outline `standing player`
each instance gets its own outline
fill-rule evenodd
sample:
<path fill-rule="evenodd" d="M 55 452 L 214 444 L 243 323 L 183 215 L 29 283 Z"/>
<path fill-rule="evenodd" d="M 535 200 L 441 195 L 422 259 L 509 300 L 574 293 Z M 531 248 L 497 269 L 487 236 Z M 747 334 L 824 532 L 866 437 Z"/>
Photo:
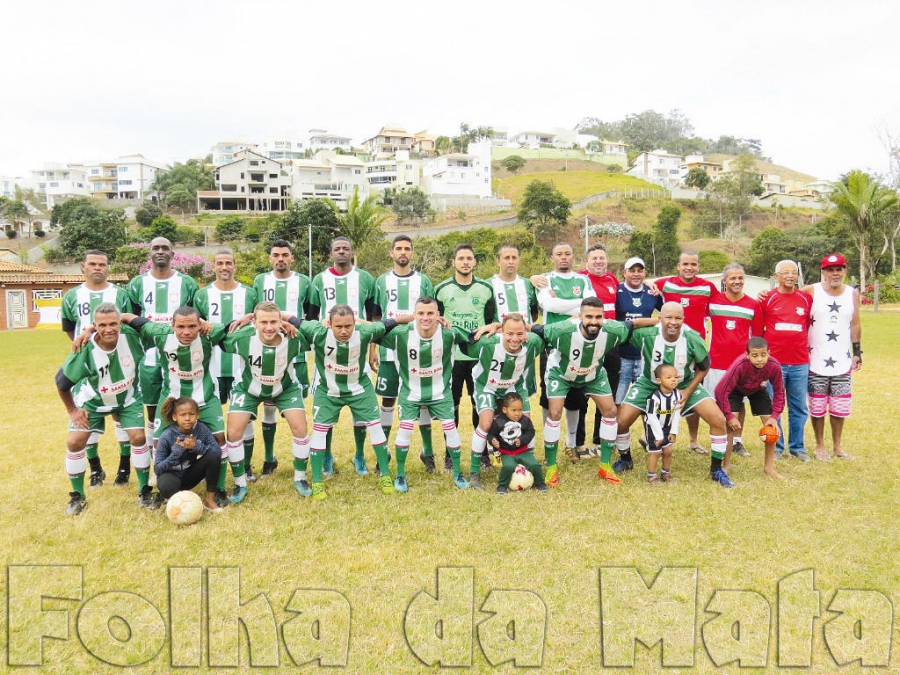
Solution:
<path fill-rule="evenodd" d="M 496 310 L 492 286 L 485 281 L 474 276 L 474 269 L 477 263 L 473 248 L 467 244 L 459 244 L 454 251 L 452 261 L 454 275 L 438 284 L 435 290 L 435 297 L 441 314 L 455 327 L 471 332 L 494 321 Z M 462 396 L 463 386 L 467 389 L 472 405 L 471 418 L 474 429 L 478 423 L 477 408 L 474 397 L 474 380 L 472 375 L 476 362 L 473 358 L 463 353 L 457 346 L 451 384 L 454 407 L 454 421 L 459 428 L 459 407 Z M 445 456 L 445 469 L 452 470 L 452 459 L 448 452 Z"/>
<path fill-rule="evenodd" d="M 710 477 L 724 487 L 733 488 L 734 484 L 722 468 L 727 442 L 725 418 L 712 397 L 700 384 L 709 368 L 708 352 L 704 341 L 697 332 L 684 327 L 684 310 L 678 302 L 666 302 L 660 311 L 660 326 L 635 330 L 630 342 L 640 347 L 644 364 L 644 373 L 629 389 L 624 402 L 617 412 L 618 434 L 615 444 L 621 455 L 613 467 L 619 473 L 634 468 L 630 450 L 630 438 L 629 429 L 646 408 L 647 400 L 659 385 L 654 373 L 661 363 L 673 365 L 678 369 L 678 387 L 683 399 L 682 415 L 694 412 L 710 425 L 711 461 Z"/>
<path fill-rule="evenodd" d="M 626 261 L 624 271 L 625 281 L 618 286 L 616 300 L 616 320 L 623 321 L 627 319 L 648 318 L 660 310 L 663 303 L 661 294 L 652 292 L 649 286 L 644 283 L 646 276 L 646 265 L 640 257 L 631 257 Z M 642 363 L 640 351 L 628 342 L 620 346 L 621 365 L 619 385 L 615 393 L 615 402 L 617 406 L 621 404 L 631 383 L 639 377 L 642 371 Z"/>
<path fill-rule="evenodd" d="M 743 292 L 745 280 L 743 267 L 735 262 L 725 266 L 723 273 L 724 293 L 717 292 L 712 295 L 709 309 L 711 326 L 710 353 L 710 368 L 703 383 L 707 391 L 714 393 L 718 384 L 731 364 L 745 353 L 747 341 L 754 336 L 762 336 L 762 315 L 758 301 Z M 739 430 L 733 436 L 729 433 L 729 445 L 734 453 L 744 457 L 749 457 L 749 452 L 745 449 Z M 744 418 L 743 405 L 738 416 L 739 424 L 743 425 Z"/>
<path fill-rule="evenodd" d="M 81 268 L 86 280 L 82 284 L 68 291 L 63 298 L 61 313 L 62 330 L 72 339 L 81 334 L 84 330 L 92 325 L 96 307 L 105 302 L 113 303 L 120 311 L 131 309 L 125 289 L 108 282 L 109 266 L 107 253 L 97 250 L 90 250 L 85 253 Z M 114 486 L 123 486 L 128 483 L 130 472 L 130 459 L 131 445 L 128 434 L 122 429 L 119 423 L 115 420 L 115 434 L 120 450 L 120 462 L 114 482 Z M 92 434 L 87 443 L 85 450 L 91 470 L 89 481 L 90 487 L 101 487 L 106 476 L 101 464 L 98 452 L 99 434 Z"/>
<path fill-rule="evenodd" d="M 414 248 L 411 238 L 406 235 L 399 235 L 393 239 L 390 255 L 393 262 L 393 269 L 379 277 L 376 282 L 375 299 L 379 315 L 391 319 L 412 316 L 415 310 L 417 300 L 421 297 L 434 297 L 434 288 L 430 280 L 423 274 L 410 268 Z M 401 379 L 395 353 L 383 343 L 371 346 L 370 365 L 376 373 L 376 393 L 383 397 L 380 411 L 382 428 L 389 439 Z M 423 445 L 422 460 L 428 472 L 433 473 L 435 467 L 434 463 L 431 428 L 431 420 L 425 407 L 419 422 Z"/>
<path fill-rule="evenodd" d="M 216 277 L 212 283 L 198 291 L 194 304 L 202 318 L 215 326 L 221 325 L 225 326 L 251 312 L 256 304 L 256 295 L 253 289 L 237 281 L 235 277 L 236 266 L 233 252 L 227 248 L 216 252 L 214 256 L 214 270 Z M 228 399 L 233 385 L 242 380 L 243 361 L 236 354 L 227 354 L 216 348 L 212 353 L 209 369 L 220 403 L 224 405 Z M 255 442 L 252 424 L 248 424 L 243 441 L 245 457 L 244 468 L 249 481 L 256 480 L 252 473 L 251 461 Z M 220 484 L 224 477 L 220 476 Z"/>
<path fill-rule="evenodd" d="M 146 441 L 141 403 L 137 396 L 137 384 L 138 364 L 143 354 L 140 340 L 135 333 L 121 330 L 120 312 L 113 303 L 105 302 L 95 307 L 93 325 L 96 332 L 79 351 L 68 356 L 56 376 L 56 387 L 70 419 L 69 433 L 67 438 L 66 467 L 72 488 L 66 514 L 79 515 L 86 505 L 84 479 L 87 463 L 84 450 L 91 433 L 104 433 L 104 416 L 116 413 L 133 446 L 131 451 L 140 487 L 139 504 L 144 507 L 159 507 L 159 502 L 143 490 L 149 478 L 150 454 Z"/>
<path fill-rule="evenodd" d="M 677 265 L 678 275 L 656 279 L 655 285 L 662 294 L 665 302 L 676 302 L 681 305 L 684 315 L 684 324 L 698 333 L 705 340 L 707 335 L 706 324 L 711 299 L 717 291 L 715 285 L 699 276 L 699 254 L 693 251 L 683 251 L 679 257 Z M 710 453 L 698 443 L 699 420 L 696 415 L 686 415 L 689 434 L 689 449 L 702 456 Z"/>
<path fill-rule="evenodd" d="M 269 251 L 269 261 L 272 267 L 272 272 L 260 274 L 255 278 L 253 286 L 254 302 L 274 302 L 282 313 L 296 317 L 302 321 L 309 311 L 310 281 L 307 276 L 290 270 L 294 257 L 290 244 L 284 240 L 276 240 L 271 245 Z M 274 472 L 278 464 L 275 454 L 275 440 L 277 417 L 274 404 L 264 402 L 263 406 L 262 429 L 265 457 L 260 477 L 265 478 Z M 303 396 L 307 395 L 309 382 L 308 371 L 304 351 L 298 352 L 292 365 Z M 248 476 L 248 480 L 252 481 L 256 479 L 251 472 Z M 249 465 L 251 456 L 247 455 L 246 465 Z M 248 311 L 252 309 L 254 305 L 248 305 Z"/>
<path fill-rule="evenodd" d="M 310 308 L 309 317 L 313 319 L 327 317 L 333 307 L 339 304 L 350 305 L 355 318 L 364 318 L 371 321 L 381 318 L 375 299 L 375 281 L 370 273 L 353 266 L 353 246 L 347 237 L 337 237 L 332 241 L 330 255 L 333 265 L 316 276 L 313 280 L 310 292 Z M 367 475 L 364 453 L 366 431 L 366 424 L 354 418 L 353 427 L 355 445 L 354 466 L 359 475 Z M 334 459 L 331 449 L 331 435 L 326 442 L 324 460 L 324 476 L 332 475 L 334 468 Z"/>
<path fill-rule="evenodd" d="M 149 271 L 132 279 L 127 289 L 133 312 L 155 323 L 171 324 L 174 311 L 181 306 L 191 305 L 199 286 L 192 278 L 172 268 L 174 250 L 170 241 L 162 236 L 150 241 L 150 249 L 152 266 Z M 163 376 L 156 349 L 148 349 L 140 366 L 140 387 L 142 399 L 147 411 L 148 436 L 152 439 L 157 404 L 160 398 Z"/>

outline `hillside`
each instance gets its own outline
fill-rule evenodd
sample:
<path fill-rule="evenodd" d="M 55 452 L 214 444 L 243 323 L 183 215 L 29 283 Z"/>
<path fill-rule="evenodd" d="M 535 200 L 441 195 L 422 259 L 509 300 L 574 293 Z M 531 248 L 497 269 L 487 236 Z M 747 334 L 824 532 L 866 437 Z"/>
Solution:
<path fill-rule="evenodd" d="M 552 181 L 559 190 L 574 203 L 594 194 L 616 189 L 627 189 L 638 190 L 645 189 L 660 190 L 659 186 L 647 182 L 627 175 L 594 170 L 562 171 L 549 170 L 541 173 L 530 173 L 502 178 L 495 178 L 492 183 L 493 191 L 501 197 L 509 199 L 515 204 L 520 201 L 528 184 L 536 179 Z"/>

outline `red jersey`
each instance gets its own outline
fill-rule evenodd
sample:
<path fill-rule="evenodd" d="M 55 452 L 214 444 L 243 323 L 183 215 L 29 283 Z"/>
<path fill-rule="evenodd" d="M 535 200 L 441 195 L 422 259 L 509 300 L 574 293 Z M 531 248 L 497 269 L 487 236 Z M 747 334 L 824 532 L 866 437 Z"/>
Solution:
<path fill-rule="evenodd" d="M 707 333 L 705 321 L 709 314 L 710 300 L 713 294 L 718 293 L 716 286 L 707 280 L 697 276 L 689 283 L 684 281 L 678 276 L 658 278 L 654 283 L 663 295 L 665 302 L 678 302 L 683 307 L 685 324 L 705 338 Z"/>
<path fill-rule="evenodd" d="M 594 275 L 587 270 L 582 270 L 577 273 L 588 276 L 597 297 L 603 302 L 604 308 L 604 319 L 616 319 L 616 300 L 619 281 L 614 274 L 608 272 L 601 276 Z"/>
<path fill-rule="evenodd" d="M 762 335 L 763 329 L 761 308 L 758 301 L 745 294 L 738 301 L 730 301 L 725 293 L 715 292 L 711 298 L 709 312 L 711 319 L 711 330 L 710 351 L 711 369 L 725 370 L 740 356 L 746 353 L 746 344 L 750 337 Z"/>
<path fill-rule="evenodd" d="M 762 305 L 765 338 L 769 344 L 769 353 L 783 365 L 801 365 L 809 363 L 809 353 L 807 333 L 809 326 L 810 311 L 813 299 L 801 290 L 790 293 L 781 293 L 773 289 Z"/>

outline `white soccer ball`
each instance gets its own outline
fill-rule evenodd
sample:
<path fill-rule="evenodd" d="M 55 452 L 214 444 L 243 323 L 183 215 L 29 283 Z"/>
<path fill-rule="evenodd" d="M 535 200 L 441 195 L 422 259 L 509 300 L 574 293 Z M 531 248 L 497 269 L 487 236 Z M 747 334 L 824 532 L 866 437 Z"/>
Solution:
<path fill-rule="evenodd" d="M 524 465 L 518 464 L 511 478 L 509 488 L 512 490 L 525 490 L 531 488 L 534 482 L 534 479 L 532 474 Z"/>
<path fill-rule="evenodd" d="M 176 525 L 183 526 L 194 524 L 202 517 L 204 508 L 202 501 L 198 494 L 189 490 L 183 490 L 175 494 L 169 498 L 166 509 L 167 516 L 172 523 Z"/>

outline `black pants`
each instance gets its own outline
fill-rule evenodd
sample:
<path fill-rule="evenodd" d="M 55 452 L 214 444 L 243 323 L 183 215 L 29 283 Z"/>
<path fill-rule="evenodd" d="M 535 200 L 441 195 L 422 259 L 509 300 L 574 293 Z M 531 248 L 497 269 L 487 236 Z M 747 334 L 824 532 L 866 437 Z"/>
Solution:
<path fill-rule="evenodd" d="M 464 384 L 466 385 L 471 403 L 473 432 L 478 425 L 478 415 L 474 396 L 475 390 L 474 386 L 473 371 L 477 361 L 466 361 L 456 360 L 453 367 L 452 374 L 451 388 L 454 406 L 454 419 L 458 429 L 459 425 L 459 409 Z"/>
<path fill-rule="evenodd" d="M 189 490 L 196 486 L 205 478 L 207 492 L 213 492 L 217 490 L 221 464 L 221 452 L 217 449 L 209 451 L 202 455 L 179 475 L 174 471 L 166 472 L 157 477 L 157 486 L 161 497 L 167 499 L 181 490 Z"/>

